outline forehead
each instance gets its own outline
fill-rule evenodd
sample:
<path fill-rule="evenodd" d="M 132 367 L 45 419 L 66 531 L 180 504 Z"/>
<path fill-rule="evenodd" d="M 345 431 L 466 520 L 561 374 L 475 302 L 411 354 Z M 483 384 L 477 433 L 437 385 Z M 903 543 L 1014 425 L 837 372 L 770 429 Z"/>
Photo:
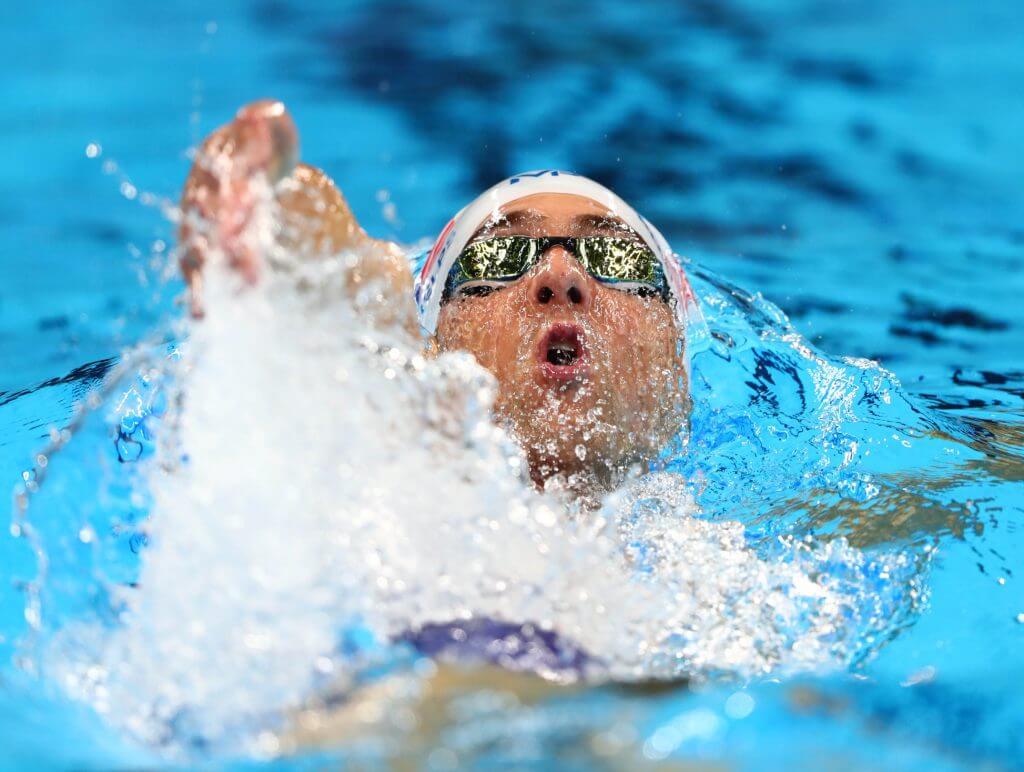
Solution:
<path fill-rule="evenodd" d="M 530 210 L 538 215 L 550 219 L 572 218 L 581 215 L 593 215 L 611 217 L 615 217 L 614 213 L 606 207 L 592 199 L 580 195 L 561 193 L 537 193 L 510 202 L 504 205 L 498 210 L 498 214 L 506 214 L 510 212 L 521 210 Z"/>
<path fill-rule="evenodd" d="M 494 211 L 479 227 L 477 233 L 488 232 L 502 233 L 506 232 L 540 236 L 553 234 L 570 235 L 583 231 L 611 227 L 616 229 L 629 227 L 607 207 L 592 199 L 580 195 L 560 193 L 537 193 L 507 203 Z"/>

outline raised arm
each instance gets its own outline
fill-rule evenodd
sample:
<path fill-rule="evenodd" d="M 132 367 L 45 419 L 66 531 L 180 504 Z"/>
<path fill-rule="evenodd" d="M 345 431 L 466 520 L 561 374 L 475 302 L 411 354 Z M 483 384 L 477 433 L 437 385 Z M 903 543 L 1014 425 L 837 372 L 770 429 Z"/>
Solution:
<path fill-rule="evenodd" d="M 280 206 L 279 240 L 284 247 L 304 256 L 325 257 L 348 251 L 360 259 L 347 262 L 350 295 L 380 323 L 399 323 L 410 329 L 415 328 L 411 275 L 401 248 L 389 242 L 370 238 L 360 227 L 337 186 L 320 169 L 298 162 L 298 131 L 282 102 L 263 100 L 244 106 L 232 121 L 214 131 L 201 146 L 185 184 L 182 197 L 179 236 L 181 270 L 189 287 L 192 316 L 203 316 L 202 271 L 213 255 L 219 254 L 251 284 L 257 283 L 266 265 L 247 230 L 259 201 L 259 189 L 269 182 Z"/>

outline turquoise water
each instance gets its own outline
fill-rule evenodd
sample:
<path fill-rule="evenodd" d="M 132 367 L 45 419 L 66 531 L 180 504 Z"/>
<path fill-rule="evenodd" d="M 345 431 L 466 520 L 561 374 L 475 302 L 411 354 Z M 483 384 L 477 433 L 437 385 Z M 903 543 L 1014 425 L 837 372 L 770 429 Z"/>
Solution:
<path fill-rule="evenodd" d="M 722 761 L 742 768 L 799 766 L 922 768 L 1017 767 L 1021 758 L 1024 594 L 1020 589 L 1024 392 L 1022 175 L 1021 14 L 1012 3 L 983 2 L 943 7 L 865 1 L 840 5 L 805 2 L 522 4 L 460 15 L 447 3 L 233 4 L 140 8 L 128 3 L 5 9 L 4 137 L 9 159 L 0 171 L 3 284 L 0 295 L 0 474 L 14 489 L 39 452 L 131 346 L 140 341 L 162 353 L 179 286 L 159 276 L 173 234 L 160 203 L 176 199 L 192 145 L 246 100 L 271 94 L 287 101 L 301 129 L 304 157 L 336 178 L 369 232 L 411 243 L 431 234 L 484 186 L 520 169 L 561 166 L 597 178 L 631 201 L 688 257 L 713 338 L 697 358 L 692 453 L 670 455 L 667 466 L 707 481 L 696 493 L 707 520 L 741 520 L 749 544 L 766 555 L 779 535 L 844 537 L 871 556 L 905 556 L 914 563 L 928 601 L 908 600 L 909 579 L 850 572 L 869 611 L 842 647 L 845 672 L 726 683 L 636 698 L 605 687 L 562 699 L 494 744 L 482 763 L 569 764 L 572 731 L 551 718 L 570 712 L 598 725 L 628 708 L 647 756 Z M 103 410 L 91 415 L 52 463 L 28 516 L 37 540 L 0 536 L 0 747 L 9 766 L 98 767 L 159 763 L 159 751 L 135 746 L 33 671 L 31 582 L 44 555 L 42 638 L 83 615 L 110 616 L 108 585 L 135 579 L 145 542 L 132 528 L 147 512 L 128 492 L 132 463 L 151 440 Z M 113 409 L 127 385 L 118 383 L 104 404 Z M 81 541 L 86 525 L 97 531 L 97 542 Z M 876 360 L 884 370 L 844 358 Z"/>

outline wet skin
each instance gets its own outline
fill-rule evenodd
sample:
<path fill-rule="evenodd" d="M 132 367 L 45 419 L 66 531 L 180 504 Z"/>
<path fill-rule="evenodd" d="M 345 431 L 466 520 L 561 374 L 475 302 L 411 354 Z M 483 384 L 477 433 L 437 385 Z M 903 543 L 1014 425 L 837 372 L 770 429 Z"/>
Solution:
<path fill-rule="evenodd" d="M 682 346 L 670 307 L 659 297 L 642 297 L 606 286 L 587 273 L 573 255 L 560 245 L 551 247 L 527 275 L 485 296 L 455 296 L 441 307 L 436 339 L 441 350 L 468 350 L 499 382 L 495 415 L 505 421 L 525 449 L 535 482 L 541 483 L 553 475 L 585 475 L 587 483 L 612 483 L 624 468 L 654 456 L 686 418 L 687 392 Z M 475 238 L 511 235 L 542 236 L 621 236 L 629 228 L 602 205 L 583 197 L 566 194 L 535 194 L 504 206 Z"/>
<path fill-rule="evenodd" d="M 274 185 L 293 172 L 298 157 L 298 135 L 294 122 L 282 103 L 272 100 L 261 100 L 242 107 L 232 122 L 212 133 L 202 145 L 184 187 L 181 205 L 182 215 L 179 238 L 181 268 L 190 288 L 192 314 L 197 317 L 202 315 L 201 291 L 202 269 L 212 250 L 217 249 L 225 256 L 230 265 L 252 284 L 259 278 L 260 260 L 246 238 L 246 230 L 257 204 L 256 177 L 262 177 Z"/>
<path fill-rule="evenodd" d="M 455 296 L 442 306 L 433 350 L 470 352 L 497 380 L 496 419 L 506 425 L 525 450 L 534 482 L 541 486 L 553 477 L 565 478 L 574 490 L 612 487 L 627 468 L 650 460 L 686 420 L 689 404 L 683 343 L 669 307 L 660 297 L 640 297 L 597 282 L 563 246 L 552 246 L 524 276 L 486 295 Z M 297 162 L 298 134 L 282 103 L 265 100 L 247 106 L 206 140 L 184 186 L 179 240 L 183 273 L 188 283 L 193 316 L 202 316 L 201 269 L 215 253 L 254 284 L 262 268 L 258 254 L 245 243 L 244 231 L 254 208 L 253 180 L 274 183 L 283 225 L 280 238 L 289 248 L 325 258 L 347 249 L 361 256 L 350 268 L 350 287 L 375 289 L 358 295 L 373 299 L 364 310 L 371 322 L 416 328 L 411 276 L 399 246 L 371 239 L 359 226 L 338 189 L 322 171 Z M 629 235 L 628 227 L 598 202 L 568 194 L 536 194 L 508 204 L 483 225 L 476 238 L 505 235 L 552 236 Z"/>

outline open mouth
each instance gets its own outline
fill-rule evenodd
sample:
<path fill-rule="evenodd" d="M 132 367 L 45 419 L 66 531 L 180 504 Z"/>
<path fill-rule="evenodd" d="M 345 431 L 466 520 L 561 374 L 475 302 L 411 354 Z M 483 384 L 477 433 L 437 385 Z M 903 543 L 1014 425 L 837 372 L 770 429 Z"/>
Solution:
<path fill-rule="evenodd" d="M 550 327 L 541 338 L 538 353 L 540 368 L 544 375 L 553 380 L 564 382 L 580 379 L 585 373 L 585 365 L 586 353 L 582 328 L 575 324 L 557 323 Z"/>

